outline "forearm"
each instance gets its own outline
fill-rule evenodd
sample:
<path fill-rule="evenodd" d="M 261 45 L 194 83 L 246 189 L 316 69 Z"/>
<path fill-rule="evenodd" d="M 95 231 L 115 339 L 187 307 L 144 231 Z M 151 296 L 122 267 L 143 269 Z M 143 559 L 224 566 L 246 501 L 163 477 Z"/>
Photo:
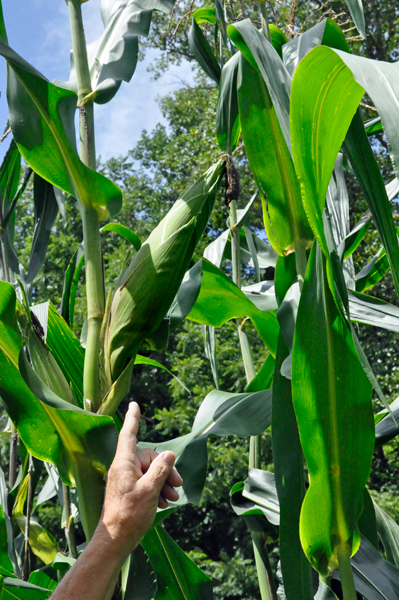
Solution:
<path fill-rule="evenodd" d="M 117 540 L 111 536 L 106 527 L 100 524 L 87 547 L 71 569 L 65 576 L 51 596 L 51 600 L 87 600 L 110 600 L 117 582 L 119 574 L 130 552 L 121 547 Z"/>

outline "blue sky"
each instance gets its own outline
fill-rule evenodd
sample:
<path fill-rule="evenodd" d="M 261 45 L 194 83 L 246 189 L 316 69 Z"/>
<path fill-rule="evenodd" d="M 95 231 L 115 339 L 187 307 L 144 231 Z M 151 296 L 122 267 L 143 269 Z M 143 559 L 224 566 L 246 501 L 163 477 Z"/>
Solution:
<path fill-rule="evenodd" d="M 104 159 L 120 154 L 124 154 L 136 144 L 143 129 L 151 130 L 157 123 L 164 121 L 155 100 L 155 96 L 165 94 L 181 86 L 180 79 L 192 81 L 191 69 L 188 63 L 179 68 L 175 67 L 158 81 L 152 81 L 146 67 L 157 54 L 152 50 L 143 62 L 139 63 L 130 84 L 123 83 L 116 97 L 108 104 L 96 107 L 96 129 L 97 153 Z M 67 80 L 69 76 L 69 53 L 71 46 L 67 6 L 64 0 L 2 0 L 5 21 L 10 45 L 49 79 Z M 103 30 L 100 14 L 101 0 L 90 0 L 82 5 L 88 43 L 97 38 Z M 7 119 L 6 87 L 5 67 L 4 60 L 0 57 L 0 129 L 3 130 Z"/>

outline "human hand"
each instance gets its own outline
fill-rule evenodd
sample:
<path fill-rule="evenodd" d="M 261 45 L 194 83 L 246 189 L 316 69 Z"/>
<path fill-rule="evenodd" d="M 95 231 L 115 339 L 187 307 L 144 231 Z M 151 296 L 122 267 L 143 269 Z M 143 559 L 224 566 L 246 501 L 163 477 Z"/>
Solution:
<path fill-rule="evenodd" d="M 131 402 L 126 414 L 124 424 L 120 434 L 116 454 L 108 474 L 103 512 L 99 528 L 106 528 L 107 534 L 118 543 L 118 548 L 128 555 L 140 542 L 143 536 L 153 523 L 157 507 L 164 508 L 168 507 L 167 500 L 176 501 L 179 497 L 174 487 L 182 486 L 182 479 L 174 467 L 175 457 L 173 453 L 168 451 L 158 455 L 155 451 L 148 449 L 136 452 L 137 434 L 139 426 L 140 410 L 137 403 Z"/>

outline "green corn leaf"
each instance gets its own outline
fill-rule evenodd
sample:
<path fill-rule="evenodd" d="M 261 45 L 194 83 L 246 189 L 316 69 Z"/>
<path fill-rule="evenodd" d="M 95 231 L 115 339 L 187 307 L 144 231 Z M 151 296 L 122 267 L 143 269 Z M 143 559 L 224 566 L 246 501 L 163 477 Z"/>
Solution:
<path fill-rule="evenodd" d="M 30 328 L 27 338 L 27 343 L 30 359 L 34 369 L 40 378 L 54 393 L 65 401 L 72 404 L 76 404 L 71 388 L 61 369 L 45 344 L 44 337 L 41 332 L 39 323 L 37 323 L 35 328 Z M 34 324 L 36 321 L 34 315 L 31 320 Z"/>
<path fill-rule="evenodd" d="M 301 540 L 305 553 L 315 569 L 325 575 L 338 567 L 338 554 L 356 552 L 360 541 L 356 525 L 363 508 L 363 491 L 369 475 L 374 442 L 374 426 L 371 402 L 371 387 L 356 352 L 350 328 L 337 309 L 327 281 L 325 258 L 316 242 L 311 253 L 298 312 L 293 352 L 292 373 L 292 386 L 293 400 L 302 446 L 309 470 L 310 486 L 306 494 L 302 508 L 300 526 Z M 309 331 L 312 331 L 312 343 L 309 345 Z"/>
<path fill-rule="evenodd" d="M 73 255 L 69 263 L 65 274 L 63 290 L 61 302 L 60 313 L 70 327 L 73 328 L 74 310 L 78 283 L 80 275 L 84 262 L 84 245 L 82 243 Z"/>
<path fill-rule="evenodd" d="M 283 135 L 266 85 L 261 75 L 245 58 L 241 56 L 239 66 L 238 85 L 238 94 L 240 117 L 247 156 L 261 195 L 266 230 L 271 244 L 278 253 L 284 254 L 294 250 L 295 243 L 301 241 L 305 242 L 314 239 L 302 206 L 299 183 L 296 176 L 291 156 Z"/>
<path fill-rule="evenodd" d="M 282 47 L 288 42 L 287 38 L 280 28 L 275 25 L 270 23 L 269 25 L 269 29 L 271 37 L 271 42 L 274 48 L 277 52 L 282 59 L 283 54 Z"/>
<path fill-rule="evenodd" d="M 368 290 L 380 282 L 389 270 L 389 262 L 383 247 L 379 251 L 367 265 L 357 273 L 355 279 L 356 287 L 356 291 L 363 292 Z"/>
<path fill-rule="evenodd" d="M 190 433 L 172 440 L 156 444 L 139 442 L 139 448 L 149 447 L 160 453 L 167 450 L 173 451 L 177 457 L 176 466 L 183 479 L 183 486 L 179 490 L 180 499 L 175 503 L 169 503 L 170 506 L 183 505 L 189 502 L 195 504 L 199 503 L 205 482 L 207 469 L 207 447 L 206 440 L 209 435 L 236 435 L 242 437 L 253 435 L 258 435 L 270 426 L 271 420 L 271 390 L 239 394 L 234 394 L 215 390 L 206 396 L 198 411 Z"/>
<path fill-rule="evenodd" d="M 65 378 L 71 387 L 78 402 L 79 406 L 83 407 L 83 382 L 84 350 L 80 343 L 71 329 L 62 317 L 60 316 L 51 302 L 46 302 L 32 307 L 31 309 L 38 319 L 43 329 L 44 335 L 44 341 L 55 359 Z"/>
<path fill-rule="evenodd" d="M 349 303 L 351 319 L 354 322 L 364 323 L 370 325 L 383 328 L 390 331 L 399 332 L 399 308 L 375 297 L 353 291 L 349 291 Z"/>
<path fill-rule="evenodd" d="M 323 209 L 325 204 L 327 191 L 338 153 L 364 91 L 355 81 L 350 71 L 334 51 L 324 46 L 315 48 L 303 58 L 295 72 L 291 93 L 291 131 L 293 155 L 296 172 L 301 185 L 302 199 L 305 210 L 314 233 L 325 254 L 329 255 L 323 224 Z"/>
<path fill-rule="evenodd" d="M 102 175 L 85 166 L 76 153 L 75 143 L 74 117 L 77 101 L 76 93 L 62 89 L 50 83 L 35 69 L 7 45 L 4 41 L 0 40 L 0 53 L 7 61 L 9 66 L 8 73 L 7 96 L 10 122 L 14 138 L 23 157 L 35 172 L 55 186 L 77 198 L 81 207 L 94 207 L 101 220 L 118 213 L 122 203 L 122 196 L 119 187 Z M 46 159 L 49 155 L 53 158 L 50 162 Z"/>
<path fill-rule="evenodd" d="M 399 526 L 374 500 L 374 505 L 376 516 L 378 533 L 381 539 L 385 552 L 387 560 L 398 568 L 399 568 Z"/>
<path fill-rule="evenodd" d="M 198 24 L 203 23 L 207 23 L 216 24 L 216 10 L 214 7 L 206 6 L 198 9 L 193 13 L 193 17 Z"/>
<path fill-rule="evenodd" d="M 253 392 L 262 391 L 268 389 L 272 386 L 273 376 L 275 368 L 275 359 L 270 353 L 259 371 L 254 378 L 248 385 L 245 390 L 247 392 Z"/>
<path fill-rule="evenodd" d="M 365 126 L 366 133 L 368 136 L 377 134 L 385 132 L 384 131 L 383 126 L 381 121 L 381 117 L 376 117 L 376 118 L 369 121 L 368 121 L 364 124 Z"/>
<path fill-rule="evenodd" d="M 293 598 L 311 600 L 313 596 L 311 568 L 302 548 L 299 533 L 300 513 L 305 492 L 303 455 L 299 437 L 298 428 L 292 400 L 291 381 L 281 374 L 282 363 L 289 357 L 289 352 L 280 334 L 277 353 L 273 384 L 272 435 L 272 443 L 275 475 L 280 507 L 281 519 L 279 533 L 281 567 L 287 598 Z"/>
<path fill-rule="evenodd" d="M 135 365 L 145 365 L 154 367 L 159 368 L 163 370 L 176 379 L 179 384 L 184 389 L 190 394 L 190 392 L 183 382 L 166 367 L 157 361 L 150 358 L 144 356 L 136 355 L 134 362 Z"/>
<path fill-rule="evenodd" d="M 365 21 L 362 0 L 346 0 L 346 3 L 349 10 L 352 18 L 362 38 L 365 39 L 366 37 Z"/>
<path fill-rule="evenodd" d="M 12 574 L 14 570 L 12 563 L 9 557 L 9 549 L 7 527 L 7 523 L 3 508 L 0 505 L 0 563 L 2 570 L 5 570 Z M 12 533 L 11 522 L 9 528 L 12 537 Z"/>
<path fill-rule="evenodd" d="M 219 269 L 203 258 L 203 276 L 200 293 L 194 306 L 187 318 L 192 321 L 210 326 L 219 327 L 230 320 L 235 318 L 250 317 L 262 340 L 274 357 L 276 352 L 279 327 L 276 316 L 271 312 L 263 311 L 257 308 L 235 284 Z"/>
<path fill-rule="evenodd" d="M 125 589 L 123 600 L 151 600 L 156 597 L 157 589 L 157 579 L 148 557 L 142 546 L 138 546 L 130 556 L 128 560 L 128 565 L 125 564 L 122 574 L 122 590 Z M 123 582 L 126 576 L 126 583 Z"/>
<path fill-rule="evenodd" d="M 2 600 L 47 600 L 51 594 L 51 590 L 42 588 L 32 584 L 30 582 L 26 582 L 16 578 L 6 577 L 4 579 L 4 584 Z"/>
<path fill-rule="evenodd" d="M 343 260 L 346 260 L 358 247 L 364 238 L 366 234 L 371 223 L 371 215 L 369 212 L 367 215 L 363 215 L 359 221 L 353 229 L 349 233 L 345 238 L 341 245 L 338 249 L 338 252 L 341 256 L 343 253 Z"/>
<path fill-rule="evenodd" d="M 203 33 L 194 16 L 193 15 L 191 26 L 188 33 L 188 39 L 191 51 L 198 63 L 208 76 L 217 84 L 219 84 L 221 76 L 221 72 L 220 67 L 212 49 Z"/>
<path fill-rule="evenodd" d="M 399 290 L 399 248 L 396 230 L 393 220 L 391 207 L 379 167 L 374 156 L 364 129 L 362 120 L 358 111 L 353 119 L 345 140 L 344 149 L 349 158 L 354 171 L 367 201 L 368 206 L 384 246 L 391 270 L 396 290 Z"/>
<path fill-rule="evenodd" d="M 212 600 L 213 596 L 211 579 L 200 570 L 181 549 L 160 524 L 150 530 L 143 538 L 142 545 L 150 560 L 157 577 L 158 588 L 154 600 L 197 600 Z"/>
<path fill-rule="evenodd" d="M 327 18 L 318 23 L 314 26 L 287 43 L 282 50 L 284 64 L 292 78 L 299 63 L 305 56 L 309 52 L 316 47 L 322 45 L 348 52 L 350 51 L 344 35 L 341 29 L 334 20 Z"/>
<path fill-rule="evenodd" d="M 26 283 L 31 284 L 42 269 L 46 255 L 50 237 L 51 229 L 58 214 L 58 205 L 55 194 L 53 185 L 35 173 L 34 176 L 34 189 L 33 193 L 34 207 L 34 227 L 28 271 L 26 278 Z"/>
<path fill-rule="evenodd" d="M 351 559 L 353 573 L 356 591 L 365 598 L 372 600 L 384 600 L 397 598 L 399 594 L 399 570 L 390 563 L 382 558 L 380 554 L 368 540 L 362 536 L 361 544 L 359 550 Z M 334 571 L 333 578 L 339 579 L 339 573 Z"/>
<path fill-rule="evenodd" d="M 103 479 L 114 455 L 117 434 L 112 418 L 86 413 L 80 409 L 59 399 L 37 376 L 26 361 L 25 354 L 21 352 L 22 342 L 15 315 L 15 292 L 10 284 L 2 282 L 0 286 L 0 392 L 3 405 L 16 426 L 22 440 L 30 453 L 41 460 L 51 462 L 57 466 L 62 480 L 68 485 L 78 488 L 81 502 L 80 514 L 86 533 L 90 537 L 96 526 L 102 510 Z M 29 388 L 20 372 L 21 365 L 24 370 L 24 376 L 29 382 Z"/>
<path fill-rule="evenodd" d="M 256 514 L 263 514 L 269 523 L 274 526 L 280 526 L 280 509 L 275 482 L 274 474 L 270 472 L 257 469 L 250 469 L 247 479 L 243 482 L 234 485 L 230 494 L 230 502 L 236 514 L 242 516 L 246 516 Z"/>
<path fill-rule="evenodd" d="M 189 188 L 176 202 L 165 217 L 154 230 L 135 256 L 119 283 L 113 298 L 110 314 L 111 318 L 107 326 L 105 337 L 105 367 L 110 386 L 117 380 L 129 362 L 136 354 L 139 348 L 152 333 L 157 330 L 173 302 L 184 276 L 196 244 L 203 232 L 210 216 L 221 181 L 224 170 L 224 162 L 219 162 L 214 165 Z M 151 290 L 150 297 L 147 290 Z"/>
<path fill-rule="evenodd" d="M 12 202 L 17 192 L 20 177 L 21 165 L 21 156 L 17 146 L 13 139 L 6 153 L 0 168 L 0 188 L 2 207 L 2 211 L 3 217 L 6 217 L 9 210 L 10 210 Z M 13 213 L 9 221 L 10 241 L 13 243 L 15 222 L 15 213 Z"/>
<path fill-rule="evenodd" d="M 398 435 L 399 435 L 399 403 L 397 398 L 389 407 L 392 414 L 388 414 L 385 410 L 380 414 L 374 416 L 380 420 L 376 423 L 375 432 L 375 445 L 378 447 L 387 443 Z"/>
<path fill-rule="evenodd" d="M 115 96 L 123 81 L 129 82 L 135 72 L 139 53 L 139 37 L 148 35 L 154 9 L 168 14 L 173 9 L 173 3 L 169 0 L 129 0 L 125 2 L 101 2 L 101 14 L 104 30 L 100 37 L 87 46 L 88 59 L 92 92 L 86 97 L 85 101 L 92 100 L 100 104 L 107 103 Z M 55 82 L 61 86 L 78 92 L 78 84 L 74 56 L 71 51 L 71 70 L 69 82 Z"/>
<path fill-rule="evenodd" d="M 249 19 L 245 19 L 228 26 L 228 34 L 230 38 L 248 61 L 262 76 L 268 92 L 280 126 L 283 136 L 288 147 L 290 150 L 290 139 L 289 122 L 291 77 L 281 60 L 279 55 L 270 42 L 257 29 Z"/>
<path fill-rule="evenodd" d="M 142 244 L 140 238 L 132 231 L 127 227 L 118 223 L 109 223 L 100 229 L 104 232 L 110 231 L 116 233 L 128 241 L 134 247 L 137 252 L 140 250 Z"/>
<path fill-rule="evenodd" d="M 216 136 L 219 147 L 222 151 L 232 154 L 238 144 L 241 132 L 241 127 L 239 115 L 237 93 L 237 79 L 239 60 L 240 60 L 239 53 L 236 53 L 224 66 L 221 73 L 219 98 L 218 100 L 216 116 Z"/>
<path fill-rule="evenodd" d="M 48 567 L 46 567 L 46 571 L 44 570 L 37 570 L 32 572 L 29 577 L 29 583 L 34 585 L 48 590 L 51 592 L 57 587 L 58 582 L 50 576 L 47 572 L 54 573 L 54 576 L 56 576 L 55 572 L 53 571 Z"/>
<path fill-rule="evenodd" d="M 29 544 L 33 553 L 46 564 L 52 563 L 58 551 L 56 542 L 52 536 L 33 518 L 30 519 Z M 21 484 L 15 502 L 13 512 L 14 519 L 24 534 L 26 523 L 26 518 L 23 512 L 28 492 L 29 478 L 28 474 Z"/>

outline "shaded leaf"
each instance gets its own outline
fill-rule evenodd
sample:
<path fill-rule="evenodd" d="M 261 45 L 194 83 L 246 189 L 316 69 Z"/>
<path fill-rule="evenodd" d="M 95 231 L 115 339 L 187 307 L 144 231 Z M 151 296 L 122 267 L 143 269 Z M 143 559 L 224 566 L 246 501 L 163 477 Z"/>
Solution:
<path fill-rule="evenodd" d="M 300 529 L 303 548 L 313 566 L 322 574 L 327 574 L 338 567 L 338 552 L 356 551 L 360 540 L 356 525 L 363 508 L 363 491 L 369 475 L 374 443 L 374 427 L 371 400 L 371 386 L 364 372 L 355 348 L 351 330 L 337 308 L 327 280 L 325 259 L 316 242 L 311 253 L 298 312 L 293 352 L 292 379 L 293 400 L 303 451 L 309 468 L 310 484 L 302 506 Z M 308 341 L 308 331 L 312 331 L 312 345 Z"/>
<path fill-rule="evenodd" d="M 217 84 L 219 84 L 221 75 L 220 67 L 211 47 L 201 30 L 201 29 L 194 17 L 192 19 L 191 26 L 188 33 L 188 39 L 191 51 L 198 63 L 208 76 Z"/>

